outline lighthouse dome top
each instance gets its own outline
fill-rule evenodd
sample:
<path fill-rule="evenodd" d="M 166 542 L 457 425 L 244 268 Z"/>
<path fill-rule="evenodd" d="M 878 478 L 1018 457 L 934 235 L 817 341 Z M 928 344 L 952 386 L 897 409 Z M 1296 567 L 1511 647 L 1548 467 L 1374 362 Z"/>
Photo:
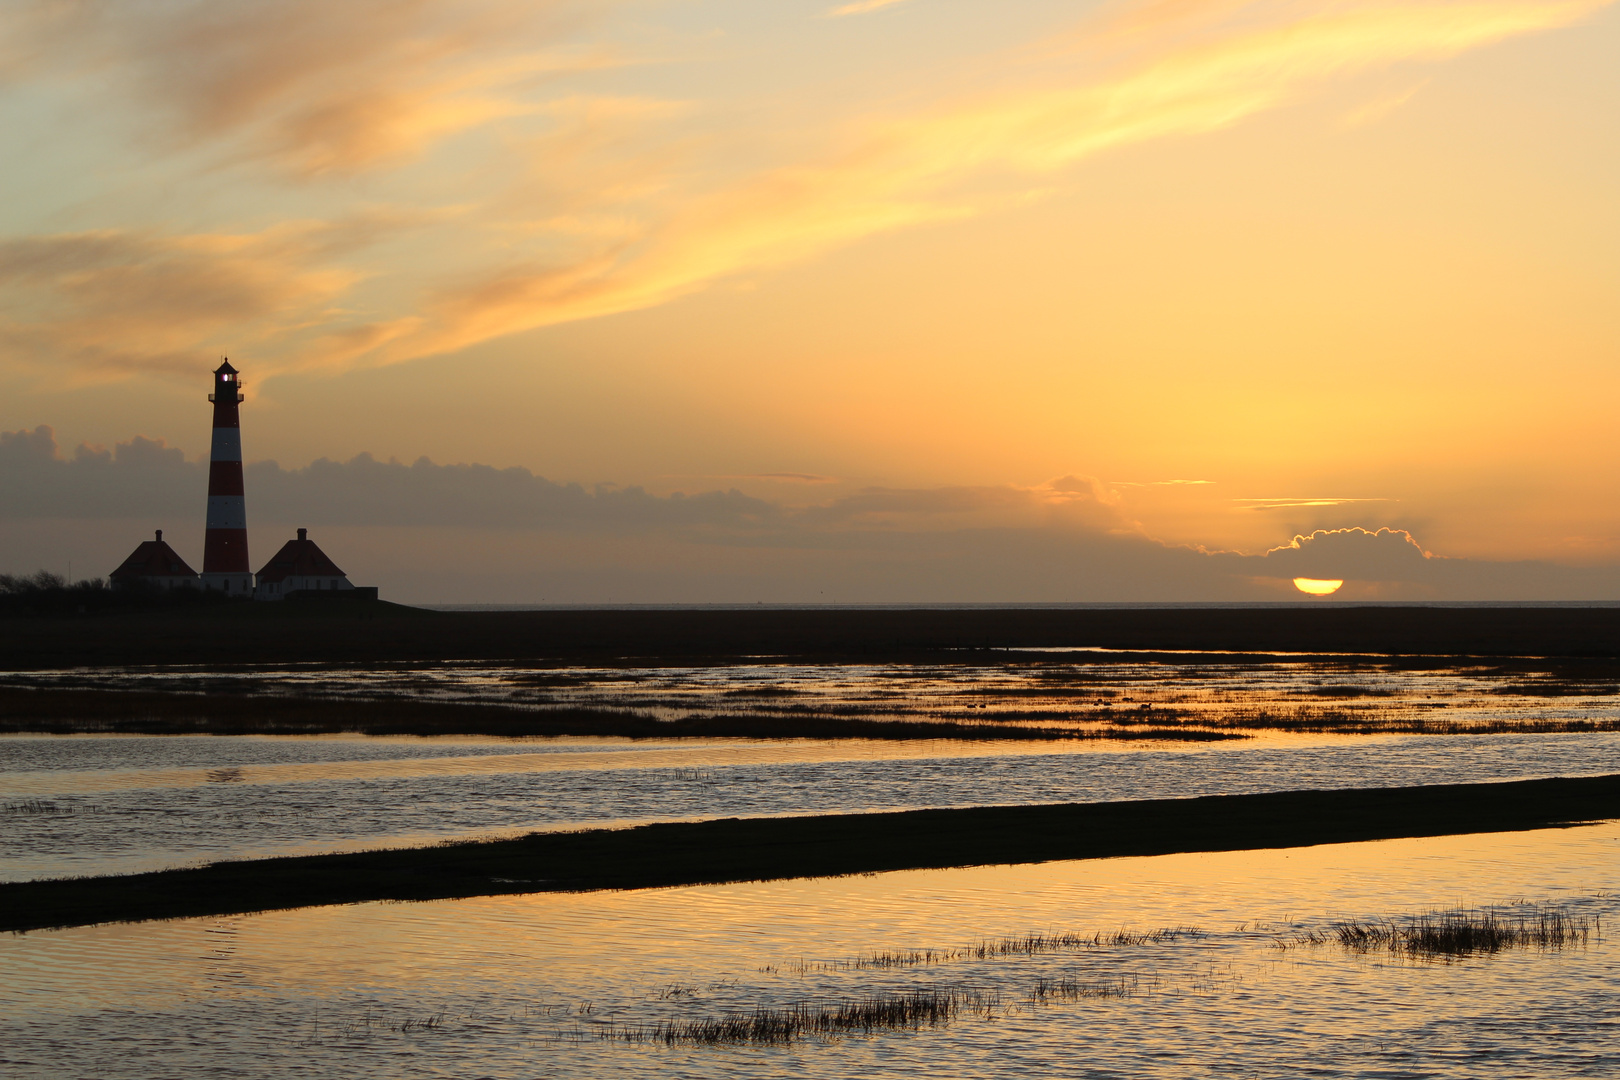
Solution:
<path fill-rule="evenodd" d="M 219 375 L 234 375 L 238 373 L 236 369 L 230 365 L 228 359 L 222 358 L 222 363 L 220 367 L 214 370 L 214 374 Z"/>

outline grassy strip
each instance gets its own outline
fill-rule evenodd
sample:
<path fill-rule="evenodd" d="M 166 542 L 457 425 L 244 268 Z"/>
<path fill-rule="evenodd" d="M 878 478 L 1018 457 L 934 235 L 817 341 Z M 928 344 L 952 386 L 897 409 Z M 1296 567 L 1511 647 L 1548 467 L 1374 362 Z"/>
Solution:
<path fill-rule="evenodd" d="M 1067 739 L 1213 741 L 1246 737 L 1238 733 L 1161 727 L 1080 730 L 989 722 L 879 720 L 812 713 L 777 716 L 742 713 L 695 714 L 668 721 L 635 711 L 588 708 L 539 709 L 487 703 L 441 702 L 412 699 L 331 699 L 243 694 L 178 694 L 142 691 L 0 687 L 0 733 L 81 734 L 333 734 L 530 737 L 603 736 L 662 739 L 667 738 L 1053 740 Z"/>
<path fill-rule="evenodd" d="M 978 808 L 654 824 L 628 829 L 533 834 L 516 839 L 442 844 L 434 847 L 234 862 L 126 876 L 0 884 L 0 930 L 20 930 L 175 917 L 214 915 L 380 900 L 424 900 L 551 891 L 641 888 L 1057 860 L 1284 847 L 1391 838 L 1536 829 L 1620 816 L 1620 775 L 1482 784 L 1217 796 L 1196 799 Z"/>

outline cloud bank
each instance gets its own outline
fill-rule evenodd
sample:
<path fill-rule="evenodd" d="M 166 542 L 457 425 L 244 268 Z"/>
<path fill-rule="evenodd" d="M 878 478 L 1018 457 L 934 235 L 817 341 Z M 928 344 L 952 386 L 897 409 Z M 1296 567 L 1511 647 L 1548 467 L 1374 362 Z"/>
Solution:
<path fill-rule="evenodd" d="M 1033 488 L 994 486 L 917 489 L 870 488 L 805 506 L 791 506 L 728 490 L 656 495 L 637 487 L 557 483 L 520 468 L 381 461 L 363 454 L 347 462 L 318 461 L 296 470 L 261 461 L 246 466 L 249 519 L 257 552 L 272 551 L 277 531 L 311 526 L 345 570 L 404 599 L 426 601 L 693 602 L 859 600 L 901 602 L 1213 601 L 1303 599 L 1290 585 L 1294 577 L 1345 578 L 1341 600 L 1620 600 L 1620 572 L 1610 568 L 1578 569 L 1541 562 L 1495 562 L 1445 558 L 1427 551 L 1406 531 L 1385 528 L 1320 530 L 1260 554 L 1213 552 L 1157 542 L 1126 520 L 1108 487 L 1091 478 L 1064 477 Z M 200 547 L 206 475 L 204 466 L 160 441 L 138 437 L 108 450 L 85 446 L 63 455 L 49 427 L 0 434 L 0 531 L 11 559 L 39 544 L 76 544 L 80 568 L 116 564 L 150 527 L 161 527 L 184 555 Z M 0 572 L 28 572 L 38 567 L 19 563 Z"/>

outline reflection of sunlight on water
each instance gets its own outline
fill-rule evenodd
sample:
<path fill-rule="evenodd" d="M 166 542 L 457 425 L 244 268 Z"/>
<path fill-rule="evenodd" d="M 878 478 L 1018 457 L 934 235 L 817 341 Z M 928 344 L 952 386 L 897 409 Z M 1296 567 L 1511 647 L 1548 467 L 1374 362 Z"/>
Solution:
<path fill-rule="evenodd" d="M 1140 746 L 1112 744 L 1071 752 L 1059 744 L 804 743 L 767 742 L 603 751 L 574 747 L 567 752 L 499 754 L 500 744 L 476 743 L 461 757 L 364 760 L 365 740 L 317 742 L 213 737 L 0 740 L 0 756 L 24 746 L 35 769 L 0 774 L 0 818 L 5 826 L 0 875 L 11 880 L 76 873 L 130 872 L 211 859 L 354 850 L 474 836 L 506 836 L 537 830 L 673 820 L 976 805 L 1106 801 L 1297 789 L 1387 786 L 1620 772 L 1620 733 L 1318 738 L 1292 743 Z M 44 769 L 52 755 L 147 763 L 146 769 L 104 770 Z M 332 762 L 285 762 L 316 751 L 333 752 Z M 192 760 L 190 770 L 166 768 L 171 754 Z M 225 772 L 242 779 L 218 783 Z"/>
<path fill-rule="evenodd" d="M 1598 733 L 1466 736 L 1287 737 L 1234 744 L 919 743 L 906 741 L 731 741 L 627 744 L 616 740 L 443 740 L 271 737 L 0 737 L 0 813 L 6 827 L 0 851 L 0 878 L 135 871 L 205 859 L 348 850 L 474 836 L 661 820 L 946 806 L 1154 798 L 1295 788 L 1385 786 L 1620 771 L 1620 734 Z"/>
<path fill-rule="evenodd" d="M 1442 705 L 1449 720 L 1520 722 L 1527 719 L 1599 719 L 1620 717 L 1613 678 L 1570 683 L 1564 673 L 1527 667 L 1510 671 L 1495 665 L 1412 670 L 1362 657 L 1288 659 L 1273 653 L 1266 662 L 1230 662 L 1221 654 L 1186 653 L 1186 663 L 1095 659 L 1093 650 L 1025 650 L 1010 652 L 1007 663 L 947 665 L 824 665 L 754 664 L 678 668 L 532 668 L 453 664 L 372 670 L 253 666 L 229 673 L 199 669 L 89 669 L 4 675 L 7 682 L 34 685 L 94 685 L 135 689 L 194 690 L 220 685 L 258 693 L 503 703 L 540 707 L 599 707 L 637 710 L 670 719 L 697 712 L 737 712 L 789 720 L 798 715 L 820 714 L 877 719 L 917 719 L 1059 721 L 1107 719 L 1107 710 L 1146 704 L 1177 709 L 1195 724 L 1199 715 L 1219 716 L 1235 708 L 1275 709 L 1317 704 L 1380 722 L 1431 716 Z M 1088 653 L 1087 662 L 1054 660 L 1059 653 Z"/>
<path fill-rule="evenodd" d="M 1610 1074 L 1620 1050 L 1610 1025 L 1575 1021 L 1602 1015 L 1616 988 L 1608 946 L 1482 958 L 1452 965 L 1394 964 L 1325 948 L 1276 950 L 1275 939 L 1341 916 L 1372 917 L 1523 898 L 1559 900 L 1582 912 L 1612 917 L 1620 829 L 1609 823 L 1573 829 L 1246 852 L 1167 856 L 677 889 L 327 908 L 235 918 L 92 928 L 0 938 L 0 1004 L 27 1032 L 26 1051 L 73 1075 L 126 1076 L 190 1070 L 262 1075 L 295 1066 L 315 1074 L 432 1075 L 770 1076 L 780 1067 L 809 1078 L 865 1075 L 1054 1076 L 1054 1062 L 1081 1061 L 1105 1075 L 1360 1076 L 1378 1072 L 1446 1076 Z M 569 1040 L 569 1033 L 597 1025 L 709 1014 L 926 984 L 995 989 L 1009 1005 L 994 1021 L 967 1018 L 945 1029 L 805 1044 L 791 1051 L 639 1048 Z M 1202 934 L 1162 943 L 884 971 L 808 970 L 797 961 L 846 959 L 880 951 L 948 948 L 1035 931 L 1092 931 L 1192 925 Z M 1137 980 L 1144 993 L 1035 1008 L 1024 1003 L 1036 978 Z M 444 1016 L 432 1039 L 401 1030 L 407 1021 Z"/>
<path fill-rule="evenodd" d="M 231 766 L 232 781 L 269 784 L 465 775 L 494 775 L 582 770 L 606 770 L 928 759 L 932 760 L 1121 752 L 1121 743 L 1092 741 L 1055 742 L 1012 740 L 981 742 L 938 740 L 746 740 L 685 740 L 679 744 L 650 744 L 621 739 L 573 739 L 565 749 L 536 740 L 505 742 L 504 747 L 522 752 L 502 754 L 487 752 L 454 757 L 355 759 L 278 764 Z M 119 790 L 193 786 L 202 781 L 220 782 L 225 768 L 117 769 L 71 772 L 46 770 L 0 773 L 0 783 L 8 795 L 30 796 L 40 793 L 93 793 Z M 1270 734 L 1258 742 L 1302 747 L 1346 742 L 1354 736 Z M 1176 744 L 1177 751 L 1196 753 L 1222 743 Z M 159 754 L 173 737 L 149 737 Z M 1163 748 L 1166 744 L 1144 739 L 1136 748 Z M 273 737 L 292 743 L 302 736 Z"/>
<path fill-rule="evenodd" d="M 0 937 L 0 1000 L 17 1036 L 0 1055 L 25 1075 L 220 1075 L 493 1076 L 580 1075 L 1045 1077 L 1089 1067 L 1106 1076 L 1620 1075 L 1620 1047 L 1605 1024 L 1616 989 L 1608 947 L 1494 956 L 1444 967 L 1273 946 L 1278 936 L 1340 916 L 1375 917 L 1524 898 L 1558 900 L 1612 918 L 1620 827 L 1608 823 L 1569 830 L 646 891 L 367 905 Z M 118 736 L 0 737 L 0 876 L 138 869 L 212 858 L 361 848 L 592 824 L 930 806 L 1127 799 L 1310 787 L 1369 786 L 1620 772 L 1620 733 L 1343 736 L 1267 731 L 1233 743 L 1010 742 Z M 982 720 L 1062 721 L 1085 710 L 1176 710 L 1192 722 L 1236 710 L 1332 709 L 1350 717 L 1605 721 L 1620 717 L 1615 685 L 1526 668 L 1411 671 L 1363 660 L 1173 663 L 1015 655 L 1002 665 L 750 665 L 681 669 L 524 669 L 465 664 L 377 671 L 65 672 L 6 680 L 194 690 L 226 681 L 241 691 L 632 708 L 672 718 L 697 712 Z M 994 1019 L 965 1018 L 946 1028 L 775 1048 L 663 1048 L 577 1040 L 607 1023 L 641 1024 L 933 985 L 979 987 L 1004 1001 Z M 953 948 L 1034 931 L 1093 932 L 1192 925 L 1202 934 L 1156 943 L 873 971 L 810 965 L 886 951 Z M 1036 1007 L 1027 1000 L 1037 978 L 1062 986 L 1130 986 L 1132 992 Z"/>

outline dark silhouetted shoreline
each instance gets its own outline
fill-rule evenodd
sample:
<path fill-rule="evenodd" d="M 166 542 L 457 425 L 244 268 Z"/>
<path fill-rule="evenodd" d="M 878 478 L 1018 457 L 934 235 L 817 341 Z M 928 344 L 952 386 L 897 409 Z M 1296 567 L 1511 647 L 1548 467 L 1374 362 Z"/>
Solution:
<path fill-rule="evenodd" d="M 345 665 L 391 662 L 461 661 L 616 664 L 711 663 L 763 657 L 814 662 L 951 662 L 991 649 L 1084 648 L 1153 652 L 1312 653 L 1424 658 L 1458 656 L 1605 659 L 1620 657 L 1620 607 L 1363 607 L 1359 606 L 1107 609 L 1025 608 L 578 609 L 508 612 L 433 612 L 381 602 L 322 605 L 241 603 L 165 609 L 0 617 L 0 655 L 11 670 L 110 665 L 306 663 Z"/>

